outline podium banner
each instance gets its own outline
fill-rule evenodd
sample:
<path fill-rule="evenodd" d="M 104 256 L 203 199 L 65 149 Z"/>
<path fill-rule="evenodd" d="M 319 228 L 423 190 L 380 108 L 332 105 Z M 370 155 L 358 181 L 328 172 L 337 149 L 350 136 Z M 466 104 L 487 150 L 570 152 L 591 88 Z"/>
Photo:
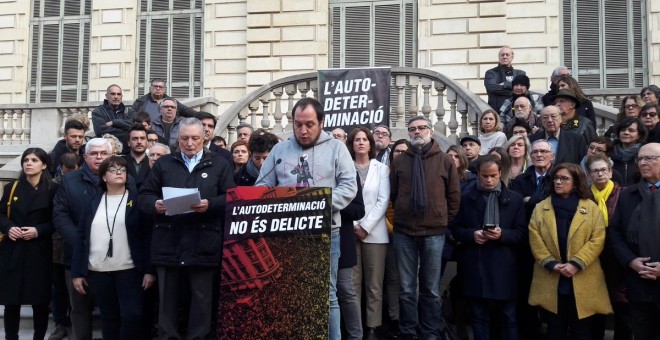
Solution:
<path fill-rule="evenodd" d="M 225 226 L 218 312 L 217 335 L 219 339 L 327 339 L 328 329 L 330 263 L 331 199 L 331 188 L 310 187 L 306 188 L 286 187 L 237 187 L 227 192 L 226 221 Z"/>
<path fill-rule="evenodd" d="M 389 126 L 390 118 L 390 97 L 391 69 L 387 67 L 376 67 L 378 68 L 350 69 L 330 69 L 318 71 L 319 89 L 320 98 L 324 111 L 324 130 L 330 131 L 336 128 L 343 128 L 348 134 L 354 127 L 365 126 L 371 130 L 378 125 L 384 125 Z"/>

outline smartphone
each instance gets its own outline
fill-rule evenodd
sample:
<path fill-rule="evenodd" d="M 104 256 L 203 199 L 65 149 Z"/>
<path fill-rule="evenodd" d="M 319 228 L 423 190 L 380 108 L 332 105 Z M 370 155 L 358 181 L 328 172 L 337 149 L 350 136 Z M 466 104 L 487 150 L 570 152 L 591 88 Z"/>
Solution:
<path fill-rule="evenodd" d="M 494 224 L 484 224 L 483 227 L 483 231 L 492 230 L 494 230 L 497 226 Z"/>

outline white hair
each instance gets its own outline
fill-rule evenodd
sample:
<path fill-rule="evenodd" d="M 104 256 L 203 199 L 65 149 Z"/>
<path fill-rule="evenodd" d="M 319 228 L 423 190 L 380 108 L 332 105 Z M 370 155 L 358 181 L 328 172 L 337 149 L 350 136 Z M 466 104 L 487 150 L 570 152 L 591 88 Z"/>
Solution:
<path fill-rule="evenodd" d="M 112 145 L 111 145 L 109 140 L 105 138 L 98 138 L 98 137 L 92 139 L 86 143 L 85 148 L 85 153 L 87 154 L 92 147 L 97 147 L 106 146 L 109 154 L 112 154 Z"/>

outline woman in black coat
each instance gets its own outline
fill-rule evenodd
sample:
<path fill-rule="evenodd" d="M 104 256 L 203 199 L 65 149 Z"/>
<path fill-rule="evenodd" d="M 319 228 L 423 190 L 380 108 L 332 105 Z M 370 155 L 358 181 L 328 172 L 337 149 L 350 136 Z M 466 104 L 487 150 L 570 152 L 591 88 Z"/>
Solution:
<path fill-rule="evenodd" d="M 6 339 L 18 339 L 21 305 L 31 305 L 33 309 L 34 339 L 44 339 L 48 324 L 48 306 L 51 296 L 52 240 L 52 200 L 56 191 L 56 184 L 52 183 L 47 167 L 50 162 L 47 153 L 39 148 L 27 148 L 21 158 L 22 169 L 18 180 L 5 185 L 0 205 L 0 232 L 6 234 L 0 244 L 0 304 L 5 306 L 4 323 Z"/>

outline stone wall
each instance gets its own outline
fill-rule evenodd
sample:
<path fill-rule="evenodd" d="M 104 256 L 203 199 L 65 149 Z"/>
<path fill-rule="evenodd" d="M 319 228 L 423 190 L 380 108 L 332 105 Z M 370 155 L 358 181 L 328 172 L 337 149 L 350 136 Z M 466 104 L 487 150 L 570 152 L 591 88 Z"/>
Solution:
<path fill-rule="evenodd" d="M 30 30 L 29 24 L 30 18 L 31 2 L 22 0 L 0 0 L 0 103 L 27 103 L 27 86 L 29 79 L 29 60 L 30 38 L 29 34 Z"/>

